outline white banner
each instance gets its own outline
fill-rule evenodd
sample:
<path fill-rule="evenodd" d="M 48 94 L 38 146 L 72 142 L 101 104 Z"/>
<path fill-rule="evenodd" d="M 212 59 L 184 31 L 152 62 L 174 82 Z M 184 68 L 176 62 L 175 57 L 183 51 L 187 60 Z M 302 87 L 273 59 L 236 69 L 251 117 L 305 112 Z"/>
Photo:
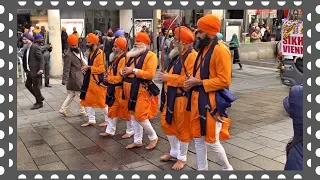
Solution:
<path fill-rule="evenodd" d="M 66 29 L 67 34 L 69 35 L 73 33 L 73 29 L 75 26 L 77 31 L 78 33 L 80 37 L 82 33 L 82 37 L 83 39 L 85 35 L 84 20 L 85 19 L 61 19 L 61 27 L 65 27 Z"/>
<path fill-rule="evenodd" d="M 282 39 L 282 45 L 281 47 L 282 55 L 291 56 L 296 56 L 303 57 L 303 34 L 290 34 L 290 36 L 286 39 Z"/>

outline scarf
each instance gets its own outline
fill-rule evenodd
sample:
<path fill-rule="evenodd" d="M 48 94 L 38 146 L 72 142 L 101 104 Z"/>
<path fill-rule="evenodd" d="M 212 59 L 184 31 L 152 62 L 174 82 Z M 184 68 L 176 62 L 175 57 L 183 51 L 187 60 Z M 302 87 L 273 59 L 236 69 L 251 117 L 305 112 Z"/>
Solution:
<path fill-rule="evenodd" d="M 238 38 L 236 34 L 235 33 L 232 37 L 231 41 L 229 41 L 233 43 L 235 48 L 238 48 L 239 46 L 239 42 Z"/>
<path fill-rule="evenodd" d="M 123 84 L 122 82 L 117 84 L 112 84 L 108 83 L 107 94 L 106 99 L 106 103 L 108 106 L 112 106 L 113 105 L 115 101 L 115 97 L 114 95 L 115 91 L 115 87 L 118 86 L 122 86 Z M 127 55 L 124 52 L 117 60 L 112 62 L 111 66 L 113 75 L 116 75 L 118 72 L 118 65 L 121 59 Z"/>
<path fill-rule="evenodd" d="M 177 93 L 177 87 L 168 86 L 167 93 L 168 94 L 165 93 L 164 88 L 164 84 L 163 84 L 161 96 L 161 106 L 160 108 L 161 112 L 163 111 L 164 103 L 166 100 L 167 102 L 166 119 L 167 123 L 171 125 L 172 123 L 172 118 L 174 110 L 174 106 L 176 98 L 179 97 L 183 96 L 187 96 L 187 94 L 180 86 L 179 89 L 183 92 L 181 93 Z M 189 48 L 185 54 L 183 56 L 181 60 L 180 57 L 182 56 L 180 56 L 176 59 L 171 61 L 168 67 L 168 72 L 172 67 L 173 69 L 172 75 L 173 74 L 180 74 L 183 66 L 182 64 L 191 52 L 193 48 L 191 47 L 189 47 Z M 167 95 L 167 99 L 166 97 Z"/>
<path fill-rule="evenodd" d="M 83 84 L 81 88 L 80 99 L 85 100 L 86 94 L 89 86 L 90 80 L 91 71 L 90 69 L 85 73 L 84 77 Z M 97 48 L 91 57 L 91 59 L 89 55 L 88 60 L 88 65 L 91 66 L 92 66 L 95 58 L 99 53 L 100 55 L 100 52 L 98 53 L 99 48 Z"/>
<path fill-rule="evenodd" d="M 131 83 L 130 94 L 129 100 L 128 103 L 128 110 L 135 111 L 136 103 L 139 89 L 140 85 L 143 81 L 142 79 L 136 77 L 136 75 L 135 74 L 134 78 L 125 78 L 125 81 L 129 83 Z M 136 69 L 141 69 L 144 63 L 145 58 L 148 52 L 148 50 L 147 49 L 144 53 L 139 56 L 134 58 L 130 58 L 127 64 L 125 65 L 128 67 L 130 67 L 133 62 L 134 64 Z M 139 61 L 140 62 L 136 63 L 136 60 L 140 57 Z"/>

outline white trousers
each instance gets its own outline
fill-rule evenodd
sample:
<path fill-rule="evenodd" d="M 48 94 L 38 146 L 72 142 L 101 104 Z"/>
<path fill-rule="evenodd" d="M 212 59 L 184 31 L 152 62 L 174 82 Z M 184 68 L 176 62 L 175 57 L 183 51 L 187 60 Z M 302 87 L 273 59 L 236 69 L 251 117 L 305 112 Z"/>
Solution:
<path fill-rule="evenodd" d="M 64 102 L 61 107 L 62 110 L 66 112 L 67 112 L 67 111 L 70 107 L 70 106 L 73 101 L 75 97 L 76 96 L 80 97 L 80 91 L 73 91 L 67 90 L 67 94 L 68 94 Z M 80 113 L 86 113 L 86 112 L 84 107 L 80 105 L 80 100 L 79 103 Z"/>
<path fill-rule="evenodd" d="M 116 131 L 116 129 L 118 118 L 112 118 L 114 119 L 108 118 L 108 125 L 106 129 L 106 133 L 111 134 L 109 135 L 114 135 Z M 133 127 L 132 125 L 132 121 L 126 121 L 126 134 L 133 135 L 134 133 Z"/>
<path fill-rule="evenodd" d="M 187 143 L 179 141 L 177 137 L 175 136 L 171 136 L 167 135 L 167 137 L 169 141 L 171 149 L 170 150 L 170 155 L 173 157 L 177 158 L 177 159 L 185 162 L 187 161 L 187 157 L 188 147 L 189 143 Z"/>
<path fill-rule="evenodd" d="M 218 122 L 216 122 L 216 129 L 215 134 L 216 132 L 215 138 L 216 136 L 216 142 L 212 143 L 209 143 L 205 142 L 205 138 L 204 137 L 198 138 L 194 138 L 195 144 L 196 154 L 198 169 L 198 171 L 204 171 L 208 170 L 207 150 L 207 146 L 208 146 L 215 152 L 218 162 L 222 167 L 222 170 L 233 170 L 233 168 L 230 164 L 227 158 L 227 156 L 225 150 L 221 144 L 219 140 L 219 134 L 221 130 L 222 126 L 222 123 Z"/>
<path fill-rule="evenodd" d="M 131 119 L 133 127 L 134 133 L 134 143 L 138 144 L 142 144 L 143 134 L 143 129 L 145 129 L 147 133 L 149 140 L 152 141 L 158 138 L 158 137 L 156 133 L 149 120 L 150 119 L 145 120 L 141 122 L 140 121 L 136 121 L 134 116 L 132 115 L 131 114 Z"/>
<path fill-rule="evenodd" d="M 88 114 L 88 118 L 90 123 L 96 123 L 95 115 L 95 111 L 94 108 L 90 107 L 85 107 L 85 109 Z M 108 106 L 105 106 L 107 107 L 103 109 L 103 112 L 105 121 L 108 121 L 109 117 L 108 119 Z"/>

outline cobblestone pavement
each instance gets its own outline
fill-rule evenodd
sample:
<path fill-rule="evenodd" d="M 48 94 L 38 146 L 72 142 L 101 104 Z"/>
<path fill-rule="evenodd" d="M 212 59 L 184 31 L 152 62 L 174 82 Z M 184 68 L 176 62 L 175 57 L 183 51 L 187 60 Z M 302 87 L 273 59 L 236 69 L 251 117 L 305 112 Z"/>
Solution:
<path fill-rule="evenodd" d="M 119 170 L 170 170 L 174 162 L 161 162 L 158 158 L 169 150 L 169 144 L 159 124 L 159 117 L 151 121 L 159 137 L 159 143 L 154 150 L 146 150 L 142 148 L 126 150 L 125 145 L 132 142 L 132 138 L 124 140 L 120 139 L 125 130 L 125 121 L 119 121 L 116 135 L 111 138 L 102 138 L 98 136 L 104 129 L 97 126 L 83 128 L 79 125 L 86 121 L 86 118 L 78 116 L 77 103 L 72 103 L 70 117 L 63 117 L 57 112 L 66 96 L 66 87 L 61 85 L 61 80 L 52 80 L 53 88 L 42 88 L 42 92 L 45 98 L 44 107 L 38 110 L 29 110 L 34 102 L 34 98 L 19 80 L 17 105 L 18 115 L 18 170 Z M 289 88 L 282 85 L 276 77 L 275 69 L 271 69 L 245 65 L 243 70 L 236 70 L 237 66 L 235 64 L 233 74 L 233 80 L 231 89 L 239 99 L 233 105 L 229 112 L 233 121 L 230 128 L 232 138 L 222 143 L 225 148 L 230 161 L 235 170 L 283 170 L 285 161 L 285 150 L 286 142 L 293 136 L 292 124 L 291 120 L 285 112 L 282 104 L 283 100 L 288 93 Z M 187 166 L 182 170 L 197 170 L 194 142 L 190 142 Z M 208 154 L 209 170 L 221 170 L 214 155 L 211 150 Z M 102 112 L 97 110 L 97 117 L 98 123 L 103 122 Z M 148 142 L 147 136 L 144 136 L 144 143 Z"/>

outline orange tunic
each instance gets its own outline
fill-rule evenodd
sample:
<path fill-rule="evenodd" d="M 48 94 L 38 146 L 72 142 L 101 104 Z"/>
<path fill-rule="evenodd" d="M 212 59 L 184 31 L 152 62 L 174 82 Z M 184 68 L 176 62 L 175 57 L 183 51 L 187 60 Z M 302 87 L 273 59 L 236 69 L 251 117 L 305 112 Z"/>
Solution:
<path fill-rule="evenodd" d="M 144 87 L 140 84 L 137 99 L 135 110 L 133 113 L 133 111 L 129 111 L 130 114 L 134 115 L 136 120 L 139 121 L 143 121 L 145 120 L 154 118 L 158 113 L 158 106 L 159 102 L 158 96 L 152 96 L 146 91 Z M 149 51 L 146 56 L 141 70 L 140 68 L 136 76 L 142 79 L 153 80 L 154 76 L 155 76 L 158 63 L 158 60 L 156 54 L 150 51 Z M 128 101 L 130 94 L 131 83 L 124 82 L 123 84 L 125 99 Z M 127 77 L 133 78 L 135 74 L 131 74 Z M 135 68 L 134 62 L 130 67 Z M 136 61 L 136 63 L 138 63 L 140 59 L 139 57 Z M 126 107 L 128 107 L 128 103 L 126 103 Z"/>
<path fill-rule="evenodd" d="M 115 101 L 113 105 L 108 107 L 108 117 L 112 119 L 117 117 L 122 118 L 128 120 L 130 120 L 130 116 L 128 112 L 127 110 L 126 112 L 126 104 L 129 102 L 122 98 L 122 94 L 123 90 L 122 91 L 122 86 L 117 86 L 116 85 L 114 94 L 115 100 Z M 108 83 L 113 84 L 123 83 L 123 76 L 119 73 L 124 69 L 125 65 L 125 59 L 124 57 L 119 60 L 122 54 L 121 54 L 114 60 L 112 64 L 108 69 L 108 75 L 107 79 Z M 113 69 L 112 68 L 113 64 L 117 62 L 118 61 L 119 61 L 116 74 L 113 73 Z"/>
<path fill-rule="evenodd" d="M 187 104 L 188 98 L 184 96 L 176 98 L 174 106 L 172 124 L 168 124 L 166 120 L 166 110 L 167 100 L 164 106 L 163 111 L 161 115 L 161 125 L 163 130 L 166 135 L 174 135 L 182 142 L 189 142 L 191 138 L 190 127 L 190 112 L 186 111 Z M 184 87 L 184 82 L 186 79 L 186 75 L 183 66 L 180 75 L 176 74 L 172 74 L 173 72 L 173 68 L 168 72 L 168 76 L 167 81 L 163 86 L 166 93 L 168 86 L 177 87 Z M 197 52 L 194 50 L 192 50 L 185 60 L 184 64 L 189 75 L 192 75 L 194 66 L 195 60 L 197 56 Z M 181 89 L 177 89 L 177 93 L 181 93 Z M 187 51 L 186 50 L 183 54 Z"/>
<path fill-rule="evenodd" d="M 216 105 L 215 100 L 215 91 L 225 88 L 229 88 L 231 81 L 231 60 L 230 62 L 231 55 L 229 50 L 225 48 L 223 44 L 220 41 L 215 47 L 213 52 L 211 56 L 209 71 L 209 79 L 203 80 L 203 85 L 205 90 L 208 94 L 212 109 L 215 109 Z M 199 94 L 196 90 L 192 92 L 191 107 L 191 122 L 192 134 L 193 138 L 201 138 L 201 133 L 200 122 L 198 106 L 198 100 Z M 216 120 L 212 117 L 208 111 L 207 111 L 206 115 L 207 119 L 206 120 L 206 132 L 205 141 L 209 143 L 214 143 L 216 140 L 216 135 L 215 131 L 216 127 Z M 196 78 L 200 79 L 200 68 L 196 74 Z M 203 55 L 204 56 L 208 50 L 211 44 L 205 48 Z M 228 118 L 221 118 L 224 120 L 229 122 L 232 120 Z M 223 122 L 222 129 L 224 129 L 224 125 L 229 125 L 224 123 Z M 222 136 L 220 135 L 220 140 L 225 140 L 221 138 Z M 200 61 L 199 59 L 198 64 L 199 66 Z"/>
<path fill-rule="evenodd" d="M 90 80 L 88 88 L 85 99 L 80 101 L 81 106 L 87 107 L 85 106 L 96 108 L 105 108 L 106 106 L 105 102 L 106 98 L 106 88 L 98 85 L 94 80 L 92 74 L 95 75 L 95 76 L 98 81 L 98 74 L 101 74 L 105 72 L 105 67 L 103 59 L 103 51 L 101 50 L 99 50 L 95 59 L 94 60 L 93 64 L 91 67 L 91 71 Z M 89 56 L 92 57 L 93 53 L 92 51 Z"/>

